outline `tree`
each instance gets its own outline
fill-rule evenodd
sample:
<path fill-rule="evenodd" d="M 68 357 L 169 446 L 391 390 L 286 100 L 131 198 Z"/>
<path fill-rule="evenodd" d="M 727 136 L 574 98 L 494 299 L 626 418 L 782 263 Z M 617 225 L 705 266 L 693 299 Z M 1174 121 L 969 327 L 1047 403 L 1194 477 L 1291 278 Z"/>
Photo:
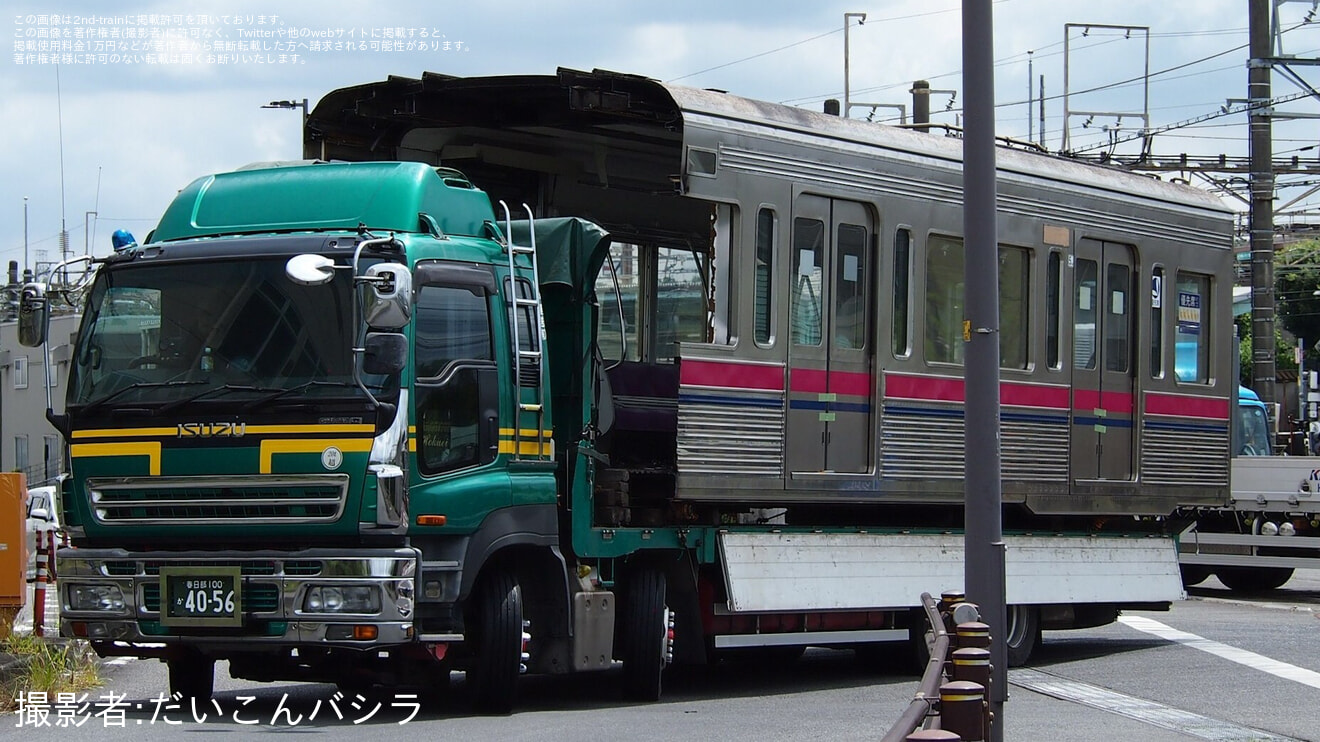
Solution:
<path fill-rule="evenodd" d="M 1320 289 L 1320 240 L 1308 239 L 1283 245 L 1275 251 L 1275 281 L 1276 309 L 1280 326 L 1302 341 L 1306 349 L 1305 365 L 1314 369 L 1320 357 L 1314 347 L 1320 337 Z M 1279 369 L 1296 368 L 1291 345 L 1284 351 L 1279 351 L 1276 356 Z"/>

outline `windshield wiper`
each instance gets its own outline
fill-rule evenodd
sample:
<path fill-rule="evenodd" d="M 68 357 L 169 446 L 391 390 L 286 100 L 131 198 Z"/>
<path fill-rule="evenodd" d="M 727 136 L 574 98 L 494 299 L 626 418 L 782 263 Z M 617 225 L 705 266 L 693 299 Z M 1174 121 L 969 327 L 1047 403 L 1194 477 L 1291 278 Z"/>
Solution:
<path fill-rule="evenodd" d="M 272 402 L 280 398 L 301 392 L 316 386 L 326 386 L 348 388 L 358 388 L 354 382 L 337 381 L 311 380 L 288 388 L 269 389 L 260 390 L 272 392 L 266 396 L 252 400 L 244 404 L 241 409 L 246 410 Z"/>
<path fill-rule="evenodd" d="M 118 389 L 102 398 L 82 406 L 79 412 L 86 413 L 99 408 L 126 393 L 135 389 L 176 387 L 197 385 L 207 383 L 201 380 L 173 380 L 175 381 L 153 382 L 139 381 Z"/>
<path fill-rule="evenodd" d="M 232 392 L 249 392 L 264 393 L 285 391 L 281 388 L 260 386 L 227 384 L 209 388 L 189 397 L 178 399 L 161 406 L 156 413 L 162 414 L 184 405 L 204 399 L 223 395 Z"/>

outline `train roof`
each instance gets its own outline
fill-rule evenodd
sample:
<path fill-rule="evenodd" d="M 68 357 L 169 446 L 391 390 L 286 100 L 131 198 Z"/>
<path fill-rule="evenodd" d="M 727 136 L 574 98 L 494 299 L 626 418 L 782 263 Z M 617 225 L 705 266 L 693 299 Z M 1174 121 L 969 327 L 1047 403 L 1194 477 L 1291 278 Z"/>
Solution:
<path fill-rule="evenodd" d="M 561 68 L 553 75 L 457 77 L 425 72 L 420 79 L 401 77 L 331 91 L 316 105 L 307 122 L 305 152 L 310 157 L 357 159 L 407 159 L 409 135 L 419 129 L 481 129 L 520 130 L 534 135 L 551 128 L 589 138 L 604 135 L 627 139 L 637 144 L 682 144 L 684 126 L 698 122 L 710 128 L 784 136 L 805 135 L 843 147 L 859 147 L 901 158 L 914 158 L 958 168 L 962 158 L 962 139 L 837 116 L 721 92 L 674 85 L 640 76 L 600 70 L 586 72 Z M 1001 146 L 996 156 L 1000 177 L 1036 178 L 1228 215 L 1232 211 L 1213 195 L 1200 189 L 1055 155 Z"/>

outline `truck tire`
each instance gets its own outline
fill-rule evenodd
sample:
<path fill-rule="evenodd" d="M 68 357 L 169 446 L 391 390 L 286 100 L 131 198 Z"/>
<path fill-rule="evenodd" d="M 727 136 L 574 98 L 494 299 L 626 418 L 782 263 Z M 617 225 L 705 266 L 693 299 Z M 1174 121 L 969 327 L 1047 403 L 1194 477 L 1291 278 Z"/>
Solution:
<path fill-rule="evenodd" d="M 215 660 L 193 649 L 182 649 L 167 659 L 170 693 L 172 697 L 176 695 L 184 699 L 194 699 L 207 702 L 212 697 L 214 686 L 214 668 Z"/>
<path fill-rule="evenodd" d="M 1183 584 L 1185 588 L 1201 584 L 1213 574 L 1213 570 L 1209 567 L 1202 565 L 1180 565 L 1180 571 Z"/>
<path fill-rule="evenodd" d="M 1007 628 L 1005 636 L 1007 651 L 1007 662 L 1009 667 L 1021 667 L 1027 663 L 1041 639 L 1040 614 L 1037 606 L 1011 605 L 1007 607 Z"/>
<path fill-rule="evenodd" d="M 473 707 L 480 712 L 491 714 L 510 714 L 515 704 L 521 665 L 523 626 L 523 608 L 520 588 L 513 574 L 501 568 L 483 580 L 474 597 L 473 609 L 467 626 L 475 656 L 467 672 L 467 684 Z"/>
<path fill-rule="evenodd" d="M 666 665 L 668 650 L 668 612 L 666 604 L 666 579 L 662 572 L 649 568 L 643 568 L 633 573 L 625 589 L 620 614 L 620 658 L 623 663 L 623 687 L 625 695 L 630 700 L 651 702 L 658 700 L 661 693 L 661 676 Z"/>
<path fill-rule="evenodd" d="M 1217 577 L 1226 587 L 1235 592 L 1260 592 L 1278 589 L 1290 580 L 1294 572 L 1294 568 L 1258 567 L 1221 567 L 1216 572 Z"/>

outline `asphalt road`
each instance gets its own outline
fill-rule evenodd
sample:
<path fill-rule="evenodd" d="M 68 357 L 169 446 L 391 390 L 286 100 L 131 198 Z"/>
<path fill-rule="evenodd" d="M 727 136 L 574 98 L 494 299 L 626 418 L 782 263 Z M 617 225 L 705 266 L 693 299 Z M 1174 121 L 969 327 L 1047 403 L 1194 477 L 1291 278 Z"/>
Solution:
<path fill-rule="evenodd" d="M 90 692 L 82 707 L 65 704 L 66 723 L 83 722 L 77 731 L 58 727 L 59 705 L 52 702 L 44 728 L 28 713 L 0 726 L 0 737 L 66 739 L 72 734 L 143 741 L 176 737 L 179 733 L 280 734 L 312 733 L 331 740 L 397 739 L 401 734 L 453 739 L 613 741 L 692 737 L 726 740 L 839 740 L 879 738 L 900 714 L 916 689 L 917 677 L 880 666 L 862 666 L 848 651 L 812 650 L 792 666 L 768 667 L 728 663 L 666 679 L 665 697 L 658 703 L 636 705 L 620 701 L 616 673 L 523 680 L 519 710 L 509 717 L 472 716 L 462 701 L 462 677 L 456 674 L 451 694 L 417 709 L 416 700 L 392 694 L 340 695 L 332 685 L 260 684 L 228 679 L 221 665 L 217 677 L 217 706 L 197 708 L 167 709 L 165 667 L 156 661 L 121 661 L 105 666 L 106 686 Z M 1011 740 L 1286 740 L 1320 740 L 1320 571 L 1306 571 L 1270 595 L 1240 598 L 1211 580 L 1168 613 L 1133 613 L 1110 626 L 1079 631 L 1049 632 L 1031 667 L 1010 672 L 1010 699 L 1005 708 L 1005 738 Z"/>

